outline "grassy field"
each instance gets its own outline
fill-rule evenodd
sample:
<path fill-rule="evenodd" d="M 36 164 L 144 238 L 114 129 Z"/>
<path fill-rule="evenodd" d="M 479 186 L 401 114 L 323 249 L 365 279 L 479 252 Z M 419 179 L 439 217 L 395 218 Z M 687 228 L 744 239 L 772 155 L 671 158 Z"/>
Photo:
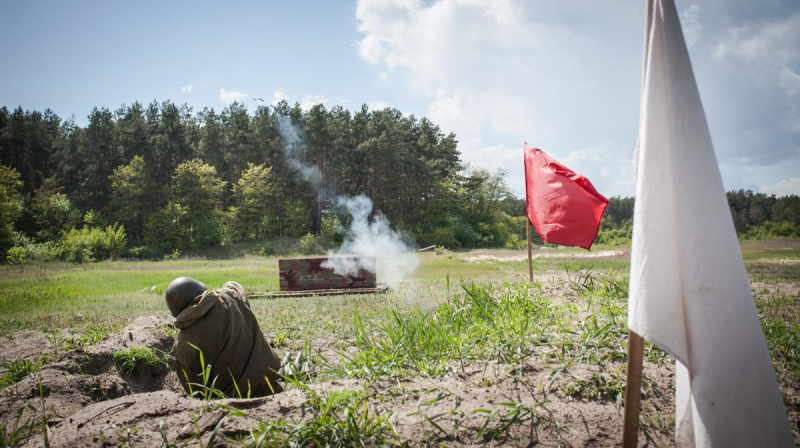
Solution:
<path fill-rule="evenodd" d="M 314 404 L 317 414 L 296 419 L 289 415 L 254 417 L 249 431 L 230 429 L 226 443 L 259 446 L 312 443 L 335 435 L 343 447 L 357 441 L 412 444 L 531 443 L 523 425 L 555 429 L 537 439 L 581 445 L 604 431 L 602 421 L 617 415 L 623 394 L 627 339 L 626 327 L 629 247 L 595 247 L 593 253 L 606 256 L 589 259 L 586 252 L 569 249 L 537 249 L 534 264 L 535 283 L 527 282 L 527 262 L 523 251 L 487 250 L 420 254 L 421 266 L 413 277 L 387 294 L 250 300 L 264 331 L 280 353 L 305 349 L 323 368 L 315 379 L 289 387 Z M 241 282 L 249 292 L 278 290 L 277 258 L 247 257 L 233 260 L 185 260 L 154 262 L 110 262 L 80 265 L 59 264 L 0 268 L 0 334 L 13 337 L 21 332 L 67 332 L 90 339 L 92 335 L 116 332 L 137 316 L 167 315 L 162 291 L 174 277 L 192 276 L 214 289 L 230 279 Z M 800 315 L 800 241 L 743 243 L 742 251 L 765 332 L 793 423 L 800 409 Z M 672 359 L 653 346 L 647 346 L 642 431 L 657 444 L 671 440 L 675 417 L 670 407 Z M 568 415 L 577 408 L 587 412 L 586 437 L 577 439 Z M 334 381 L 356 381 L 344 392 L 320 392 L 314 387 Z M 511 392 L 521 384 L 535 391 L 527 398 Z M 362 427 L 341 418 L 354 413 L 362 419 Z M 345 428 L 354 437 L 338 439 Z M 7 373 L 12 359 L 4 356 Z"/>

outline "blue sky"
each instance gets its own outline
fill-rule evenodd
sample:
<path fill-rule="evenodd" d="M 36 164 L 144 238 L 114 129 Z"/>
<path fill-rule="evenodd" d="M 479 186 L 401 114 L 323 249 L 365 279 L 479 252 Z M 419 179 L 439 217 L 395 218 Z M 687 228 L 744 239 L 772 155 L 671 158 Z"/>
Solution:
<path fill-rule="evenodd" d="M 537 146 L 591 180 L 606 195 L 633 195 L 632 157 L 638 126 L 644 1 L 401 0 L 214 2 L 0 1 L 0 62 L 0 105 L 36 110 L 51 108 L 63 118 L 73 115 L 82 124 L 93 106 L 115 109 L 123 103 L 171 100 L 201 109 L 206 106 L 219 110 L 235 98 L 255 109 L 257 96 L 268 102 L 283 98 L 307 106 L 319 102 L 356 109 L 364 102 L 374 108 L 390 106 L 418 117 L 427 116 L 445 131 L 458 134 L 463 159 L 475 167 L 508 170 L 508 183 L 517 195 L 523 195 L 521 142 Z M 677 0 L 726 189 L 745 188 L 774 194 L 800 194 L 800 5 L 795 1 Z"/>

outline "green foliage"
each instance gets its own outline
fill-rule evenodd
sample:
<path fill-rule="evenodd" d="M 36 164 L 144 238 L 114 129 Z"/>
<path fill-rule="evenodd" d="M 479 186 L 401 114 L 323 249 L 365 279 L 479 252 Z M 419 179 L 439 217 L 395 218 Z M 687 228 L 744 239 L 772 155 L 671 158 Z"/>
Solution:
<path fill-rule="evenodd" d="M 601 228 L 598 232 L 595 244 L 617 245 L 623 245 L 630 244 L 632 237 L 632 227 L 630 223 L 626 223 L 622 228 L 609 228 L 607 229 Z"/>
<path fill-rule="evenodd" d="M 15 232 L 14 237 L 14 247 L 10 249 L 7 257 L 7 261 L 12 264 L 22 264 L 32 261 L 49 261 L 64 259 L 64 248 L 60 241 L 49 241 L 41 243 L 37 243 L 31 239 L 20 233 Z"/>
<path fill-rule="evenodd" d="M 214 167 L 205 163 L 198 157 L 184 162 L 178 165 L 173 176 L 173 191 L 175 202 L 187 206 L 187 218 L 193 223 L 198 222 L 202 219 L 208 219 L 214 210 L 220 207 L 226 182 L 219 178 Z"/>
<path fill-rule="evenodd" d="M 200 248 L 218 246 L 222 241 L 222 233 L 218 221 L 211 217 L 197 220 L 191 227 L 191 248 Z"/>
<path fill-rule="evenodd" d="M 283 236 L 298 237 L 305 235 L 311 231 L 310 210 L 307 206 L 299 202 L 287 200 L 284 205 L 284 221 L 285 225 L 283 231 Z"/>
<path fill-rule="evenodd" d="M 108 252 L 106 244 L 107 240 L 107 236 L 105 232 L 98 228 L 83 227 L 79 230 L 74 228 L 64 234 L 62 245 L 63 245 L 63 256 L 66 261 L 78 263 L 97 260 L 106 258 Z"/>
<path fill-rule="evenodd" d="M 105 246 L 107 252 L 110 259 L 113 260 L 121 255 L 126 246 L 127 239 L 124 226 L 115 223 L 112 225 L 106 227 L 105 232 L 106 233 Z"/>
<path fill-rule="evenodd" d="M 32 205 L 32 213 L 33 219 L 39 229 L 36 237 L 41 241 L 52 241 L 58 239 L 61 233 L 69 230 L 77 225 L 81 219 L 81 214 L 75 207 L 59 185 L 57 178 L 47 178 L 42 184 L 35 194 Z"/>
<path fill-rule="evenodd" d="M 276 217 L 275 197 L 275 189 L 272 168 L 263 164 L 259 165 L 248 163 L 248 167 L 233 187 L 233 192 L 237 202 L 234 215 L 236 234 L 239 238 L 246 239 L 262 238 L 268 236 L 269 227 L 262 225 L 263 222 L 271 223 Z"/>
<path fill-rule="evenodd" d="M 110 177 L 111 185 L 111 194 L 109 204 L 109 209 L 114 219 L 129 229 L 132 234 L 140 236 L 144 228 L 145 212 L 152 209 L 152 199 L 149 193 L 145 161 L 142 156 L 134 156 L 128 165 L 122 165 L 116 168 Z"/>
<path fill-rule="evenodd" d="M 276 422 L 260 422 L 258 426 L 251 431 L 249 438 L 242 441 L 246 447 L 324 446 L 329 447 L 382 446 L 399 443 L 396 432 L 389 419 L 390 415 L 376 413 L 369 404 L 367 394 L 363 391 L 333 391 L 326 393 L 317 392 L 298 381 L 290 381 L 305 392 L 307 398 L 303 406 L 297 408 L 291 413 Z"/>
<path fill-rule="evenodd" d="M 318 252 L 317 239 L 312 233 L 308 233 L 298 240 L 298 245 L 301 252 L 308 255 L 313 254 Z"/>
<path fill-rule="evenodd" d="M 2 366 L 6 371 L 0 377 L 0 389 L 20 381 L 28 375 L 41 369 L 42 366 L 52 359 L 46 355 L 43 356 L 34 360 L 24 359 L 8 361 L 3 363 Z"/>
<path fill-rule="evenodd" d="M 0 257 L 12 245 L 13 241 L 14 224 L 21 214 L 23 209 L 23 200 L 21 192 L 24 184 L 20 180 L 20 175 L 15 169 L 0 164 Z"/>
<path fill-rule="evenodd" d="M 747 238 L 756 239 L 771 238 L 770 231 L 777 231 L 782 235 L 788 233 L 789 227 L 783 227 L 779 230 L 775 228 L 776 223 L 788 222 L 794 226 L 795 233 L 787 236 L 795 238 L 800 236 L 800 196 L 791 195 L 778 198 L 773 195 L 769 196 L 762 193 L 755 193 L 750 190 L 727 191 L 727 196 L 734 224 L 739 235 L 743 235 Z M 757 229 L 764 226 L 772 228 Z"/>
<path fill-rule="evenodd" d="M 456 238 L 455 233 L 453 229 L 449 227 L 438 227 L 431 233 L 430 237 L 429 242 L 438 246 L 449 247 L 451 248 L 460 246 L 460 242 Z"/>
<path fill-rule="evenodd" d="M 187 222 L 187 208 L 177 203 L 171 202 L 166 206 L 148 217 L 143 234 L 147 245 L 158 253 L 166 253 L 187 248 L 190 243 L 190 228 Z"/>
<path fill-rule="evenodd" d="M 800 325 L 796 322 L 789 322 L 779 319 L 761 316 L 761 325 L 772 357 L 775 362 L 787 367 L 795 380 L 800 380 Z"/>
<path fill-rule="evenodd" d="M 798 231 L 796 227 L 792 222 L 786 221 L 777 222 L 765 221 L 762 225 L 749 228 L 743 237 L 745 239 L 759 240 L 789 238 L 796 238 L 798 235 Z"/>
<path fill-rule="evenodd" d="M 332 207 L 327 207 L 322 211 L 320 236 L 324 238 L 331 243 L 338 244 L 342 242 L 346 231 L 341 220 Z"/>
<path fill-rule="evenodd" d="M 278 237 L 298 238 L 313 231 L 326 243 L 341 243 L 341 219 L 326 205 L 336 195 L 369 195 L 380 212 L 398 228 L 409 229 L 420 245 L 443 245 L 447 247 L 518 247 L 525 238 L 525 199 L 512 197 L 506 182 L 506 173 L 469 168 L 461 163 L 455 134 L 446 135 L 429 119 L 406 116 L 394 109 L 350 111 L 338 106 L 328 109 L 320 105 L 308 110 L 282 103 L 276 109 L 263 106 L 250 111 L 241 103 L 231 104 L 219 112 L 205 108 L 195 115 L 190 107 L 155 101 L 148 105 L 136 103 L 113 110 L 94 108 L 85 127 L 51 113 L 0 108 L 0 196 L 0 257 L 8 260 L 7 249 L 18 246 L 9 259 L 16 263 L 64 256 L 46 253 L 53 247 L 34 248 L 11 244 L 14 229 L 36 239 L 36 243 L 58 242 L 64 233 L 78 227 L 103 228 L 114 221 L 124 227 L 131 245 L 149 249 L 133 251 L 154 259 L 178 249 L 183 251 Z M 749 238 L 800 237 L 800 195 L 776 197 L 741 189 L 727 194 L 736 230 Z M 598 241 L 608 244 L 625 244 L 632 220 L 634 199 L 611 196 Z M 279 126 L 290 126 L 295 136 L 281 136 Z M 542 244 L 534 231 L 531 242 Z"/>
<path fill-rule="evenodd" d="M 522 242 L 516 234 L 511 234 L 504 244 L 504 248 L 508 250 L 517 250 L 521 249 L 525 247 L 525 243 Z"/>
<path fill-rule="evenodd" d="M 497 292 L 489 285 L 461 282 L 462 295 L 455 295 L 432 312 L 414 310 L 404 313 L 394 311 L 389 322 L 381 326 L 378 332 L 365 328 L 360 316 L 356 315 L 355 353 L 342 353 L 343 363 L 337 368 L 345 375 L 355 377 L 401 376 L 408 375 L 439 376 L 447 372 L 447 361 L 493 358 L 505 363 L 517 363 L 530 356 L 542 337 L 541 330 L 547 320 L 557 318 L 550 302 L 534 294 L 530 284 L 504 284 Z"/>
<path fill-rule="evenodd" d="M 122 372 L 129 374 L 136 372 L 140 372 L 146 369 L 153 369 L 163 362 L 163 359 L 152 349 L 148 347 L 131 347 L 130 349 L 124 350 L 119 350 L 113 353 L 113 359 Z"/>

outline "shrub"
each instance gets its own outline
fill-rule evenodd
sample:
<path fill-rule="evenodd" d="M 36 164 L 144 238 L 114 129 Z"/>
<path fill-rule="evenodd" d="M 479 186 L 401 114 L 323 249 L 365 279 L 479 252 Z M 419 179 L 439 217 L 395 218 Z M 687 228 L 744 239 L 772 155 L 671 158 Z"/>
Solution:
<path fill-rule="evenodd" d="M 127 255 L 129 257 L 139 259 L 148 259 L 154 257 L 153 251 L 149 247 L 145 246 L 138 246 L 132 248 L 128 250 Z"/>
<path fill-rule="evenodd" d="M 313 254 L 317 252 L 317 239 L 312 233 L 308 233 L 299 239 L 298 244 L 301 252 L 308 255 Z"/>
<path fill-rule="evenodd" d="M 788 221 L 777 222 L 767 221 L 760 226 L 751 227 L 744 236 L 745 239 L 755 239 L 757 240 L 775 238 L 787 238 L 796 237 L 798 233 L 795 225 Z"/>
<path fill-rule="evenodd" d="M 332 243 L 340 243 L 343 241 L 346 230 L 342 224 L 341 220 L 336 214 L 332 207 L 328 207 L 322 211 L 321 222 L 321 236 Z"/>
<path fill-rule="evenodd" d="M 521 249 L 526 245 L 521 242 L 519 237 L 515 234 L 511 234 L 506 241 L 503 248 L 510 250 L 516 250 Z"/>
<path fill-rule="evenodd" d="M 200 220 L 192 226 L 192 248 L 200 248 L 218 246 L 222 241 L 222 235 L 217 221 L 212 218 L 209 218 Z"/>
<path fill-rule="evenodd" d="M 113 260 L 121 255 L 125 248 L 127 240 L 124 227 L 115 222 L 113 226 L 107 226 L 105 230 L 106 236 L 105 245 L 109 258 Z"/>
<path fill-rule="evenodd" d="M 438 227 L 430 234 L 430 241 L 437 246 L 454 247 L 460 246 L 456 237 L 453 229 L 449 227 Z"/>
<path fill-rule="evenodd" d="M 628 244 L 631 242 L 632 234 L 632 228 L 629 223 L 623 226 L 624 227 L 613 229 L 601 229 L 598 233 L 595 243 L 599 244 L 620 245 Z"/>
<path fill-rule="evenodd" d="M 157 253 L 168 253 L 174 250 L 180 250 L 185 249 L 190 241 L 189 227 L 186 223 L 187 208 L 177 203 L 171 202 L 165 207 L 157 211 L 148 217 L 145 224 L 144 237 L 146 244 Z"/>
<path fill-rule="evenodd" d="M 269 256 L 274 254 L 274 248 L 270 244 L 266 243 L 259 244 L 253 249 L 252 254 L 258 256 Z"/>
<path fill-rule="evenodd" d="M 26 254 L 24 248 L 18 247 L 11 247 L 7 252 L 7 262 L 12 265 L 21 264 L 26 261 Z"/>
<path fill-rule="evenodd" d="M 72 229 L 68 232 L 64 234 L 62 243 L 63 249 L 63 256 L 65 260 L 78 263 L 100 259 L 105 259 L 108 253 L 106 243 L 107 240 L 106 233 L 98 228 L 84 227 L 81 229 Z"/>

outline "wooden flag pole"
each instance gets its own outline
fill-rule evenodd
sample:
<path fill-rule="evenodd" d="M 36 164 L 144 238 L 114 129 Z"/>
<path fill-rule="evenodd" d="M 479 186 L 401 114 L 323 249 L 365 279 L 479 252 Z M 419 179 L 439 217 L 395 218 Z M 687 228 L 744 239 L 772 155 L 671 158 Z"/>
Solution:
<path fill-rule="evenodd" d="M 531 224 L 526 217 L 527 239 L 528 265 L 529 269 L 529 279 L 532 283 L 533 281 L 532 253 L 531 232 Z"/>
<path fill-rule="evenodd" d="M 629 340 L 624 411 L 623 442 L 623 448 L 636 448 L 638 444 L 639 420 L 641 401 L 641 386 L 643 367 L 643 360 L 644 342 L 641 336 L 629 330 Z M 645 0 L 645 34 L 643 48 L 642 86 L 643 92 L 646 78 L 646 72 L 649 49 L 650 31 L 653 11 L 652 6 L 653 0 Z M 638 140 L 634 158 L 638 157 L 639 145 Z"/>
<path fill-rule="evenodd" d="M 644 342 L 642 337 L 632 331 L 629 330 L 629 340 L 627 370 L 627 376 L 625 394 L 623 438 L 623 448 L 636 448 L 638 443 L 639 421 L 641 394 L 641 388 L 643 365 L 643 356 Z"/>

